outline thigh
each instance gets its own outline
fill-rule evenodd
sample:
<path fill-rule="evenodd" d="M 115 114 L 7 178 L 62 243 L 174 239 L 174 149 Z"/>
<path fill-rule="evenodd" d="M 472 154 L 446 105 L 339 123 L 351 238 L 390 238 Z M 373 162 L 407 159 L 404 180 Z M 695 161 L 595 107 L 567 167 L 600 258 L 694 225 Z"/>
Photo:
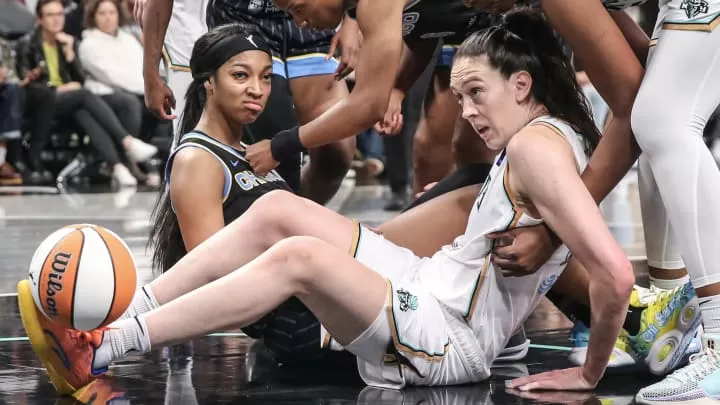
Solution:
<path fill-rule="evenodd" d="M 645 153 L 654 154 L 657 146 L 663 142 L 684 142 L 686 136 L 697 127 L 703 128 L 720 101 L 720 80 L 716 80 L 720 73 L 720 28 L 709 32 L 704 30 L 704 25 L 683 24 L 682 29 L 666 22 L 657 44 L 653 50 L 646 74 L 636 100 L 633 113 L 633 123 L 637 141 Z M 692 131 L 682 131 L 664 139 L 659 139 L 653 129 L 659 122 L 678 128 L 692 128 Z M 657 120 L 645 121 L 654 114 L 658 116 Z M 694 31 L 689 28 L 699 28 Z"/>
<path fill-rule="evenodd" d="M 335 80 L 332 74 L 318 74 L 312 75 L 300 76 L 290 79 L 290 88 L 300 124 L 304 124 L 311 121 L 319 116 L 329 109 L 338 102 L 348 96 L 349 92 L 347 86 L 344 81 L 339 81 Z M 289 65 L 294 61 L 288 61 Z"/>
<path fill-rule="evenodd" d="M 136 95 L 120 90 L 115 90 L 113 93 L 101 96 L 101 97 L 115 112 L 122 111 L 131 111 L 139 114 L 142 110 L 142 105 Z"/>
<path fill-rule="evenodd" d="M 75 111 L 85 106 L 86 100 L 86 95 L 84 94 L 85 90 L 72 90 L 70 91 L 60 92 L 56 93 L 55 101 L 56 105 L 55 113 L 56 117 L 62 117 L 71 114 Z"/>
<path fill-rule="evenodd" d="M 381 225 L 379 229 L 387 239 L 402 247 L 409 249 L 415 254 L 422 257 L 430 256 L 436 252 L 443 246 L 451 243 L 455 238 L 463 233 L 467 225 L 468 217 L 480 188 L 481 184 L 476 184 L 448 192 L 411 209 L 406 211 Z"/>

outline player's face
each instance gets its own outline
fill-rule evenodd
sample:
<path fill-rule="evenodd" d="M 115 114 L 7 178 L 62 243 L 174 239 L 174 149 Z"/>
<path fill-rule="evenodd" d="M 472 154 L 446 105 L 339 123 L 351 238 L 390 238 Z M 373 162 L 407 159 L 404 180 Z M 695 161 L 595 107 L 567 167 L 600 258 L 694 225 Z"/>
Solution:
<path fill-rule="evenodd" d="M 512 136 L 527 124 L 529 115 L 527 105 L 531 83 L 526 72 L 513 73 L 507 80 L 500 71 L 489 65 L 485 56 L 473 58 L 462 58 L 456 59 L 453 65 L 451 75 L 451 87 L 462 109 L 462 117 L 467 120 L 486 143 L 490 149 L 497 150 L 503 149 L 507 144 Z"/>
<path fill-rule="evenodd" d="M 274 3 L 280 8 L 288 12 L 293 18 L 296 24 L 300 27 L 320 29 L 334 29 L 339 25 L 343 18 L 345 13 L 343 0 L 274 0 Z"/>
<path fill-rule="evenodd" d="M 271 81 L 272 65 L 270 56 L 266 53 L 261 51 L 252 50 L 240 53 L 232 57 L 218 69 L 216 79 L 210 82 L 210 96 L 225 116 L 230 118 L 235 124 L 247 124 L 255 121 L 264 108 L 271 90 Z"/>

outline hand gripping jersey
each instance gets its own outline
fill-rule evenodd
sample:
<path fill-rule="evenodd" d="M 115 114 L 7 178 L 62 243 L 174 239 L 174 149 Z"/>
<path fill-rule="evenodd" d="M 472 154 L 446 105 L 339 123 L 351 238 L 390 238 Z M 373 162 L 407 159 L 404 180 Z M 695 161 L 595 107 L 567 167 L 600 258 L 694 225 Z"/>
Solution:
<path fill-rule="evenodd" d="M 244 153 L 221 143 L 206 134 L 193 130 L 182 137 L 176 149 L 170 157 L 166 166 L 165 178 L 169 183 L 173 159 L 177 152 L 186 148 L 198 148 L 204 150 L 214 156 L 222 167 L 225 174 L 225 182 L 223 192 L 223 214 L 226 225 L 245 213 L 258 198 L 272 190 L 291 190 L 282 178 L 275 170 L 270 171 L 266 176 L 262 176 L 254 174 L 250 165 L 244 158 Z"/>

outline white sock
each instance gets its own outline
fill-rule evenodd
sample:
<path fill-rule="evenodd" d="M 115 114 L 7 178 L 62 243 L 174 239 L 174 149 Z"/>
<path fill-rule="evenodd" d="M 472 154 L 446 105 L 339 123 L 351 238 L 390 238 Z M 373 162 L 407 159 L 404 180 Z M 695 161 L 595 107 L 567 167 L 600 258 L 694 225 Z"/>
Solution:
<path fill-rule="evenodd" d="M 720 295 L 716 295 L 708 297 L 698 298 L 702 319 L 704 333 L 709 334 L 720 335 Z"/>
<path fill-rule="evenodd" d="M 143 314 L 135 317 L 116 322 L 114 326 L 104 332 L 102 343 L 96 350 L 93 365 L 93 369 L 101 369 L 110 365 L 113 361 L 124 358 L 128 354 L 133 352 L 138 353 L 148 353 L 151 349 L 150 340 L 146 323 Z"/>
<path fill-rule="evenodd" d="M 0 166 L 4 165 L 6 162 L 6 158 L 7 150 L 5 146 L 3 145 L 1 146 L 0 147 Z"/>
<path fill-rule="evenodd" d="M 689 280 L 689 276 L 686 275 L 681 278 L 668 280 L 662 279 L 657 279 L 650 276 L 649 278 L 651 286 L 655 286 L 657 288 L 667 290 L 671 290 L 679 286 L 686 284 Z"/>
<path fill-rule="evenodd" d="M 152 310 L 159 307 L 160 305 L 152 292 L 150 285 L 148 284 L 136 290 L 136 292 L 131 303 L 125 312 L 116 322 L 134 317 Z M 112 325 L 114 328 L 114 323 Z"/>

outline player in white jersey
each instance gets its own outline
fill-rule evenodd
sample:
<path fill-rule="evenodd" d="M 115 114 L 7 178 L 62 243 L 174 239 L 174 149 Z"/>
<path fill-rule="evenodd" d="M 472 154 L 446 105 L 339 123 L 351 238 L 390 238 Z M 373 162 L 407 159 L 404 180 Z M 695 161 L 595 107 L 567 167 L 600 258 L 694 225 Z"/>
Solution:
<path fill-rule="evenodd" d="M 131 351 L 141 352 L 231 326 L 243 326 L 259 318 L 293 295 L 305 303 L 339 343 L 357 356 L 362 378 L 370 385 L 398 388 L 408 385 L 446 385 L 481 381 L 489 376 L 490 366 L 513 332 L 522 324 L 563 269 L 570 250 L 586 265 L 590 274 L 590 296 L 597 321 L 587 362 L 581 367 L 553 372 L 555 389 L 591 389 L 601 379 L 623 321 L 633 282 L 632 269 L 578 175 L 599 137 L 569 62 L 545 21 L 536 13 L 519 12 L 508 15 L 499 27 L 470 37 L 458 50 L 452 73 L 452 86 L 467 120 L 491 149 L 502 150 L 487 186 L 477 197 L 464 235 L 429 258 L 420 258 L 357 223 L 326 208 L 286 192 L 272 192 L 261 198 L 242 216 L 186 255 L 171 269 L 144 290 L 164 304 L 114 324 L 111 329 L 80 332 L 57 329 L 54 334 L 72 369 L 45 363 L 56 386 L 67 386 L 61 382 L 85 383 Z M 511 227 L 536 225 L 544 221 L 567 243 L 534 275 L 523 278 L 507 278 L 488 260 L 493 244 L 485 238 L 486 232 Z M 43 336 L 27 281 L 20 283 L 21 311 L 29 336 Z M 510 385 L 523 387 L 522 378 Z M 36 338 L 34 349 L 41 349 Z"/>
<path fill-rule="evenodd" d="M 151 30 L 143 34 L 146 38 L 144 56 L 145 94 L 146 100 L 150 97 L 164 97 L 169 94 L 170 105 L 165 105 L 165 109 L 159 117 L 173 120 L 174 135 L 178 133 L 179 120 L 176 115 L 171 114 L 170 110 L 183 111 L 185 102 L 182 96 L 176 98 L 172 95 L 184 95 L 192 79 L 189 64 L 191 53 L 196 40 L 208 31 L 206 23 L 206 12 L 208 0 L 154 0 L 149 7 L 150 18 L 160 18 L 155 9 L 166 7 L 172 10 L 167 25 L 167 31 Z M 167 84 L 170 92 L 154 88 L 159 85 L 164 85 L 159 76 L 158 66 L 154 66 L 154 61 L 159 61 L 161 55 L 164 59 L 168 77 Z M 148 0 L 135 0 L 133 12 L 136 20 L 142 27 L 145 10 Z M 152 39 L 158 36 L 164 37 L 164 47 L 155 49 Z M 175 148 L 175 141 L 171 147 Z"/>
<path fill-rule="evenodd" d="M 581 63 L 613 112 L 613 117 L 598 148 L 589 165 L 592 169 L 583 174 L 586 186 L 599 202 L 627 171 L 642 149 L 639 160 L 641 200 L 647 239 L 648 263 L 656 279 L 684 278 L 685 266 L 691 283 L 696 288 L 703 327 L 703 351 L 688 366 L 661 382 L 641 391 L 637 399 L 643 403 L 703 403 L 720 404 L 720 323 L 720 250 L 716 246 L 720 233 L 720 172 L 701 136 L 708 120 L 720 101 L 720 53 L 720 0 L 661 0 L 651 51 L 637 41 L 642 36 L 624 13 L 613 15 L 614 23 L 605 9 L 612 2 L 588 1 L 578 8 L 576 0 L 556 0 L 542 2 L 544 10 L 553 24 L 568 40 Z M 678 314 L 674 312 L 669 323 L 663 316 L 651 323 L 650 328 L 672 334 Z M 644 344 L 658 333 L 637 338 Z M 645 75 L 639 60 L 646 60 L 647 69 Z M 636 144 L 632 140 L 630 123 L 634 132 Z M 633 50 L 640 58 L 632 58 Z"/>
<path fill-rule="evenodd" d="M 192 80 L 189 64 L 190 57 L 195 41 L 203 35 L 207 30 L 205 19 L 208 0 L 174 0 L 171 17 L 165 37 L 164 55 L 168 73 L 168 85 L 174 94 L 181 96 L 176 99 L 175 107 L 176 111 L 183 111 L 185 102 L 183 95 L 187 92 L 188 87 Z M 179 119 L 173 120 L 174 134 L 178 133 Z"/>

